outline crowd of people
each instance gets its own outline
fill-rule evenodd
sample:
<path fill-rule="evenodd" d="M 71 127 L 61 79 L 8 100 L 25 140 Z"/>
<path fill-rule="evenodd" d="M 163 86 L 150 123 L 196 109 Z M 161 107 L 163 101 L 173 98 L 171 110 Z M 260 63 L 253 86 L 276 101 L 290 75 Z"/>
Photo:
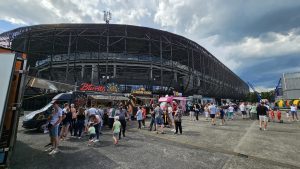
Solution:
<path fill-rule="evenodd" d="M 58 146 L 59 142 L 72 138 L 76 138 L 80 139 L 84 136 L 88 135 L 89 139 L 87 143 L 90 146 L 99 141 L 100 136 L 102 133 L 103 126 L 107 126 L 112 132 L 113 143 L 117 145 L 122 136 L 126 138 L 126 128 L 128 123 L 132 123 L 131 119 L 136 119 L 137 123 L 138 129 L 146 128 L 150 131 L 154 130 L 158 134 L 164 134 L 167 127 L 175 134 L 182 134 L 182 116 L 189 113 L 189 119 L 192 121 L 199 121 L 199 115 L 203 115 L 207 121 L 210 116 L 211 125 L 216 126 L 216 118 L 222 119 L 220 125 L 225 125 L 227 121 L 236 119 L 241 115 L 241 119 L 259 120 L 259 130 L 267 130 L 268 121 L 275 121 L 282 122 L 280 109 L 273 108 L 263 102 L 257 104 L 243 103 L 237 104 L 231 103 L 218 106 L 213 103 L 201 104 L 197 103 L 189 106 L 184 110 L 182 106 L 174 101 L 163 106 L 159 104 L 153 104 L 149 107 L 143 106 L 138 106 L 135 117 L 132 108 L 123 105 L 103 107 L 94 105 L 87 108 L 80 107 L 76 109 L 76 105 L 65 103 L 63 109 L 60 108 L 58 103 L 54 101 L 52 114 L 48 120 L 49 123 L 47 127 L 49 131 L 50 141 L 49 148 L 45 151 L 50 151 L 50 155 L 58 153 Z M 297 111 L 297 107 L 293 104 L 287 114 L 287 118 L 290 120 L 298 120 Z M 150 118 L 149 126 L 146 126 L 147 111 L 149 112 Z"/>
<path fill-rule="evenodd" d="M 260 130 L 267 130 L 267 126 L 268 122 L 274 122 L 276 121 L 282 123 L 282 115 L 281 111 L 277 108 L 273 106 L 271 106 L 264 102 L 256 103 L 245 103 L 243 102 L 237 105 L 233 103 L 225 104 L 217 107 L 214 103 L 208 103 L 203 105 L 199 104 L 195 104 L 189 107 L 189 112 L 190 120 L 194 121 L 199 119 L 198 118 L 199 113 L 205 115 L 207 121 L 210 115 L 211 125 L 216 125 L 216 118 L 218 117 L 221 121 L 220 125 L 225 125 L 225 121 L 234 120 L 241 115 L 241 119 L 259 120 Z M 297 114 L 297 105 L 290 105 L 290 111 L 286 111 L 288 121 L 299 121 Z"/>
<path fill-rule="evenodd" d="M 129 109 L 122 105 L 116 106 L 112 106 L 104 108 L 100 107 L 93 106 L 86 108 L 80 107 L 76 109 L 74 104 L 69 105 L 68 103 L 65 103 L 63 109 L 60 108 L 58 103 L 54 101 L 53 106 L 52 114 L 49 116 L 47 128 L 44 130 L 48 130 L 50 138 L 50 142 L 49 147 L 46 151 L 50 151 L 49 155 L 58 153 L 58 146 L 59 142 L 71 138 L 76 138 L 80 139 L 87 134 L 89 137 L 88 146 L 92 145 L 97 142 L 99 142 L 99 140 L 103 126 L 106 125 L 112 130 L 113 134 L 113 140 L 115 145 L 118 144 L 118 141 L 122 136 L 125 137 L 126 128 L 126 124 L 129 118 L 132 113 L 128 111 Z"/>

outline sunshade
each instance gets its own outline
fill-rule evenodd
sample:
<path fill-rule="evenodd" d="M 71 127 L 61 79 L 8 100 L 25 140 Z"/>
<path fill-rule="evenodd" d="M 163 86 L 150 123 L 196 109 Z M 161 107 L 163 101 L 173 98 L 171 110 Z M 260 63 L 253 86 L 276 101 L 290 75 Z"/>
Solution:
<path fill-rule="evenodd" d="M 89 96 L 96 100 L 111 100 L 118 101 L 129 100 L 129 98 L 122 96 L 105 95 L 91 95 Z"/>

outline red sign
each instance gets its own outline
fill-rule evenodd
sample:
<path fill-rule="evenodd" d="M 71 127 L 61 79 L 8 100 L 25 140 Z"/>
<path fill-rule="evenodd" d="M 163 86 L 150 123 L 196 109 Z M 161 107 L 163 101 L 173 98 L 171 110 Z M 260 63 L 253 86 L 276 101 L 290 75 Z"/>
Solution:
<path fill-rule="evenodd" d="M 79 90 L 82 91 L 94 91 L 101 92 L 105 92 L 106 90 L 105 86 L 100 86 L 102 85 L 98 86 L 94 86 L 93 84 L 86 83 L 82 83 L 84 84 L 81 84 L 81 86 Z"/>

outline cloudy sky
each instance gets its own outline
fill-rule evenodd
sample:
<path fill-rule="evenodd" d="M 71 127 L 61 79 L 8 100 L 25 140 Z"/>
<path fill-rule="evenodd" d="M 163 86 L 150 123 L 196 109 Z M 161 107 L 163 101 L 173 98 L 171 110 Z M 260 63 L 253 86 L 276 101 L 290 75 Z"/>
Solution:
<path fill-rule="evenodd" d="M 112 13 L 112 19 L 111 23 L 122 24 L 129 24 L 150 27 L 164 30 L 184 36 L 198 43 L 209 51 L 244 80 L 253 83 L 258 89 L 267 89 L 274 88 L 283 72 L 287 72 L 300 71 L 300 0 L 294 0 L 199 0 L 100 0 L 8 0 L 0 0 L 0 33 L 15 28 L 28 25 L 47 23 L 103 23 L 103 10 L 110 10 Z"/>

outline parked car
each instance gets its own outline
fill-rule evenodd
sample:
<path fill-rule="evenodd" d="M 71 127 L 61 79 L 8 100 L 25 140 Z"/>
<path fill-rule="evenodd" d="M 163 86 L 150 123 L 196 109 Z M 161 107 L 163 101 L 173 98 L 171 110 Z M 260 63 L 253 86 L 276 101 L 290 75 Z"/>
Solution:
<path fill-rule="evenodd" d="M 52 103 L 57 100 L 62 107 L 64 103 L 70 103 L 68 104 L 74 103 L 77 105 L 83 106 L 80 104 L 85 104 L 86 100 L 86 94 L 82 92 L 69 92 L 67 93 L 61 93 L 55 96 L 52 100 L 52 101 L 42 108 L 38 110 L 32 112 L 24 116 L 23 120 L 23 124 L 22 127 L 26 129 L 36 129 L 41 132 L 44 131 L 45 126 L 46 128 L 48 118 L 51 114 L 53 108 L 53 104 Z"/>
<path fill-rule="evenodd" d="M 32 112 L 24 116 L 23 120 L 23 124 L 22 127 L 28 129 L 36 129 L 43 132 L 45 125 L 47 125 L 47 120 L 51 113 L 52 109 L 52 103 L 50 103 L 48 104 L 42 108 L 38 110 Z"/>

